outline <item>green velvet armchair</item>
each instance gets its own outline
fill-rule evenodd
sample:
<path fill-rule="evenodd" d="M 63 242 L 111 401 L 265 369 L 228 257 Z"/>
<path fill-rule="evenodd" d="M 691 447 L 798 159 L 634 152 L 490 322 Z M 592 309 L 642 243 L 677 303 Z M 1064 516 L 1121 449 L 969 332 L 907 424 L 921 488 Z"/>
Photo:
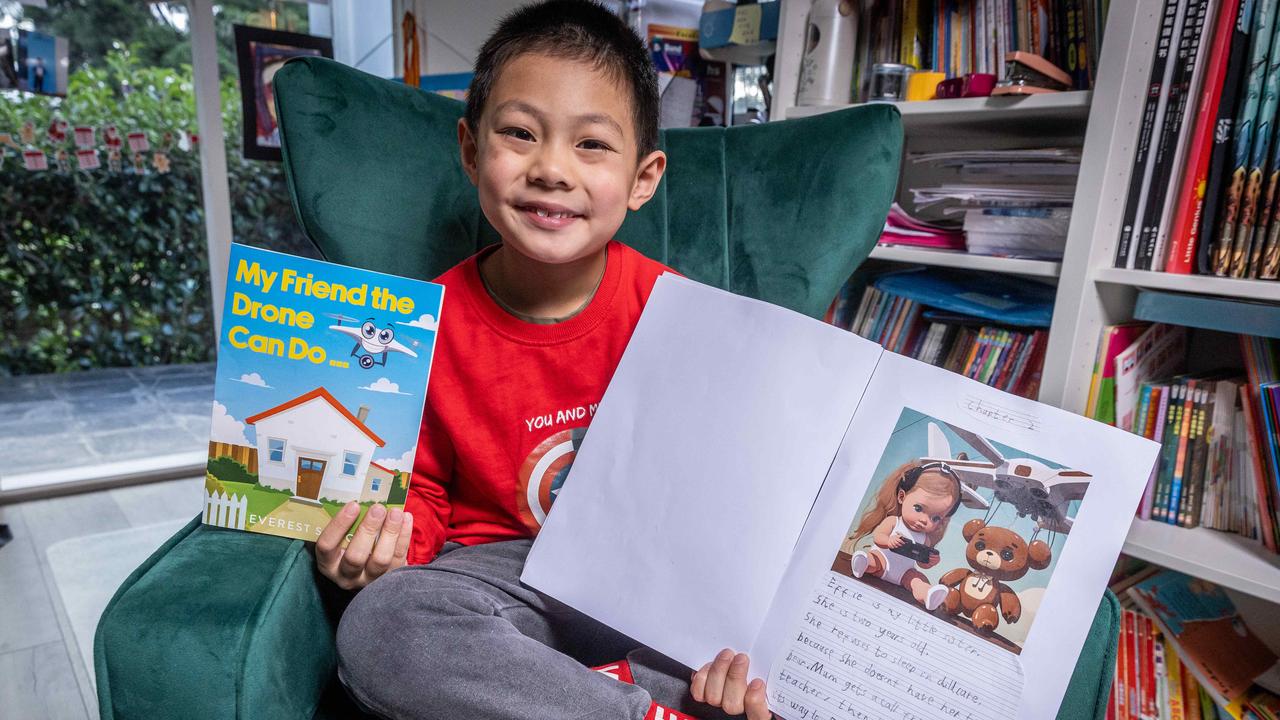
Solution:
<path fill-rule="evenodd" d="M 292 719 L 361 717 L 336 681 L 334 631 L 347 597 L 315 572 L 311 547 L 301 541 L 205 527 L 196 518 L 155 552 L 119 588 L 99 622 L 93 651 L 102 720 L 258 718 Z M 903 133 L 896 109 L 883 105 L 844 110 L 811 118 L 743 127 L 666 130 L 660 141 L 669 158 L 668 170 L 653 200 L 627 218 L 617 238 L 696 280 L 818 316 L 873 247 L 896 189 Z M 306 232 L 329 261 L 429 279 L 498 238 L 480 211 L 477 194 L 460 167 L 455 125 L 464 108 L 460 102 L 367 75 L 322 58 L 292 60 L 274 77 L 285 165 L 295 211 Z M 1059 718 L 1103 718 L 1114 664 L 1119 608 L 1114 595 L 1104 595 Z M 399 669 L 388 668 L 388 682 L 394 682 Z"/>

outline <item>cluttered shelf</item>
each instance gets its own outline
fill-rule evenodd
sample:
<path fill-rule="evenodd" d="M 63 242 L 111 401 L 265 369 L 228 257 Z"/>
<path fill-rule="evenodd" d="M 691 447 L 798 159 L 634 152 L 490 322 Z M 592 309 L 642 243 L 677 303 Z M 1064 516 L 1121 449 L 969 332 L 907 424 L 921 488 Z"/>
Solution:
<path fill-rule="evenodd" d="M 1093 92 L 1082 90 L 1019 96 L 1002 96 L 892 102 L 902 115 L 904 125 L 908 131 L 936 127 L 954 128 L 959 125 L 973 125 L 997 121 L 1035 124 L 1046 123 L 1079 123 L 1082 129 L 1088 118 Z M 788 108 L 786 115 L 788 119 L 815 115 L 851 106 L 799 106 Z M 1009 132 L 1009 127 L 1005 124 L 1000 132 Z"/>
<path fill-rule="evenodd" d="M 872 259 L 932 266 L 960 268 L 988 272 L 1046 278 L 1055 278 L 1060 275 L 1061 262 L 969 254 L 961 251 L 944 250 L 888 245 L 879 245 L 869 254 Z"/>
<path fill-rule="evenodd" d="M 1280 301 L 1280 282 L 1261 280 L 1241 279 L 1208 275 L 1194 275 L 1115 268 L 1100 268 L 1094 272 L 1094 280 L 1098 282 L 1144 288 L 1221 296 L 1254 301 Z"/>
<path fill-rule="evenodd" d="M 1230 588 L 1274 602 L 1280 602 L 1280 557 L 1270 553 L 1257 542 L 1237 535 L 1201 527 L 1184 528 L 1161 522 L 1135 518 L 1124 547 L 1124 552 L 1134 557 L 1211 581 Z"/>

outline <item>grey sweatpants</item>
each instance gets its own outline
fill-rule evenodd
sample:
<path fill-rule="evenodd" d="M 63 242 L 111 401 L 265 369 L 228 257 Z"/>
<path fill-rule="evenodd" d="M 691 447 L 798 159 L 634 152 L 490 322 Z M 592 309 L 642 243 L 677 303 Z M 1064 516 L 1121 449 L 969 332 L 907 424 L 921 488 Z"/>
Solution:
<path fill-rule="evenodd" d="M 577 720 L 643 720 L 652 700 L 707 720 L 726 717 L 723 713 L 693 701 L 688 690 L 691 671 L 565 605 L 522 585 L 518 579 L 533 541 L 519 540 L 465 547 L 450 543 L 432 563 L 396 568 L 361 590 L 343 613 L 338 630 L 339 678 L 355 701 L 372 714 L 396 720 L 414 718 Z M 625 684 L 587 668 L 619 660 L 628 658 L 637 685 Z"/>

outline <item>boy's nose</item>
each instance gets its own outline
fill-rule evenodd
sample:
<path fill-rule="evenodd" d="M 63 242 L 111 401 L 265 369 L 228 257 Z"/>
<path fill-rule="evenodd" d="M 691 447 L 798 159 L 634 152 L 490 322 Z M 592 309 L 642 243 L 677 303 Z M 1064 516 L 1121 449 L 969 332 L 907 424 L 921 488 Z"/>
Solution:
<path fill-rule="evenodd" d="M 571 177 L 566 169 L 566 163 L 561 153 L 553 148 L 548 148 L 537 153 L 528 169 L 527 177 L 530 183 L 546 187 L 570 189 L 572 185 Z"/>

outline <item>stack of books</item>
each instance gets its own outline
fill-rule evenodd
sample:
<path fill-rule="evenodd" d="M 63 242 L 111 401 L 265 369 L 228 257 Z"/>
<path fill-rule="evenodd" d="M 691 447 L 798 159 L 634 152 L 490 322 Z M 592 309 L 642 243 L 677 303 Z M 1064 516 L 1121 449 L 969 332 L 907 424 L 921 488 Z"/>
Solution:
<path fill-rule="evenodd" d="M 1277 3 L 1271 0 L 1166 0 L 1159 33 L 1172 41 L 1155 43 L 1154 57 L 1114 263 L 1116 267 L 1177 273 L 1272 279 L 1280 278 L 1280 192 L 1280 143 L 1274 135 L 1280 103 L 1280 36 L 1277 32 Z"/>
<path fill-rule="evenodd" d="M 828 313 L 828 321 L 874 341 L 891 351 L 941 367 L 1008 392 L 1033 399 L 1037 396 L 1048 338 L 1047 329 L 1016 324 L 987 313 L 987 317 L 946 307 L 940 298 L 947 292 L 946 285 L 935 285 L 939 274 L 894 273 L 878 278 L 862 294 L 856 304 L 852 299 L 858 291 L 854 283 L 848 283 Z M 1015 320 L 1025 320 L 1025 316 L 1011 316 Z M 982 292 L 976 289 L 971 295 L 978 296 Z"/>
<path fill-rule="evenodd" d="M 879 63 L 902 63 L 921 70 L 941 71 L 951 78 L 971 73 L 987 73 L 1003 78 L 1006 53 L 1015 51 L 1030 52 L 1046 58 L 1071 76 L 1075 90 L 1092 88 L 1109 0 L 871 0 L 859 14 L 859 33 L 855 55 L 855 79 L 860 101 L 866 99 L 872 65 Z"/>
<path fill-rule="evenodd" d="M 955 175 L 958 181 L 942 185 L 910 187 L 917 216 L 951 222 L 962 227 L 967 251 L 975 254 L 1050 260 L 1061 260 L 1065 248 L 1080 161 L 1080 149 L 1073 147 L 933 152 L 911 154 L 911 164 L 930 168 L 929 177 Z"/>
<path fill-rule="evenodd" d="M 1280 699 L 1274 693 L 1276 655 L 1250 631 L 1224 590 L 1208 581 L 1149 566 L 1122 569 L 1110 586 L 1120 599 L 1123 609 L 1116 665 L 1107 717 L 1117 720 L 1204 720 L 1256 718 L 1274 719 L 1280 711 Z"/>
<path fill-rule="evenodd" d="M 1140 518 L 1187 527 L 1201 526 L 1239 534 L 1258 541 L 1275 553 L 1280 546 L 1280 507 L 1274 478 L 1280 477 L 1280 372 L 1274 340 L 1252 336 L 1239 336 L 1243 370 L 1227 369 L 1196 373 L 1186 373 L 1186 328 L 1159 324 L 1128 323 L 1103 329 L 1085 414 L 1159 442 L 1162 449 L 1138 513 Z"/>

